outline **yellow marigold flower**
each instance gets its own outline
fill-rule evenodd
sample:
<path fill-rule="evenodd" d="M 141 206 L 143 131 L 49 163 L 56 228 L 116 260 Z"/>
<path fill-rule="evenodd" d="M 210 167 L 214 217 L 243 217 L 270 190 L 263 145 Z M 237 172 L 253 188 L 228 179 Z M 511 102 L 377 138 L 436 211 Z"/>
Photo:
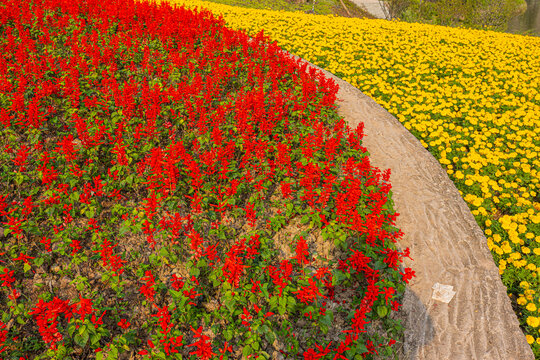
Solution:
<path fill-rule="evenodd" d="M 535 340 L 534 341 L 534 337 L 531 337 L 533 336 L 527 334 L 526 337 L 526 341 L 527 339 L 528 344 L 532 344 Z"/>
<path fill-rule="evenodd" d="M 532 312 L 537 310 L 537 308 L 535 304 L 533 303 L 528 303 L 526 307 L 527 310 Z"/>
<path fill-rule="evenodd" d="M 517 300 L 518 305 L 524 306 L 523 305 L 527 304 L 527 301 L 525 297 L 520 296 Z"/>
<path fill-rule="evenodd" d="M 539 326 L 540 324 L 540 319 L 537 317 L 530 316 L 528 317 L 527 317 L 526 321 L 528 325 L 535 328 Z"/>

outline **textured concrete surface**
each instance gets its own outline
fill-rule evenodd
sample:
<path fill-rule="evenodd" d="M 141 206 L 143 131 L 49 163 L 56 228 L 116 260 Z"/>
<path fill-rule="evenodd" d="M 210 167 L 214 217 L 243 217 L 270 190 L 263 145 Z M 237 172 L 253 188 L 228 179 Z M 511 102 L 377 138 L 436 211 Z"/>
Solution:
<path fill-rule="evenodd" d="M 362 121 L 365 125 L 365 136 L 363 142 L 369 153 L 373 165 L 383 169 L 391 169 L 391 180 L 396 211 L 400 214 L 396 225 L 406 233 L 399 247 L 410 247 L 412 260 L 405 259 L 404 266 L 412 268 L 417 274 L 407 287 L 401 315 L 404 319 L 405 339 L 403 360 L 523 360 L 534 359 L 531 348 L 527 343 L 489 250 L 485 236 L 455 186 L 437 161 L 399 121 L 370 98 L 353 86 L 323 70 L 326 75 L 334 79 L 339 85 L 339 112 L 353 129 Z M 449 303 L 432 300 L 432 286 L 436 283 L 451 285 L 456 293 Z"/>
<path fill-rule="evenodd" d="M 370 14 L 376 17 L 381 19 L 385 19 L 385 14 L 383 10 L 379 1 L 380 0 L 351 0 L 352 2 L 358 6 L 365 8 Z"/>

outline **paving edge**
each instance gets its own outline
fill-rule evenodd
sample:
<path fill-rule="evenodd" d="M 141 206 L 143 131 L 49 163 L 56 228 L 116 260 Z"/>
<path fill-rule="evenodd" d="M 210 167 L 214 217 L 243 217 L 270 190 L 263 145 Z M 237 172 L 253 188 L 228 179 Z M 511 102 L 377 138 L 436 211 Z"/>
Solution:
<path fill-rule="evenodd" d="M 338 100 L 338 111 L 352 129 L 364 122 L 364 133 L 363 146 L 367 148 L 372 164 L 381 169 L 391 169 L 391 182 L 395 208 L 398 213 L 397 226 L 406 234 L 397 246 L 403 248 L 410 247 L 412 261 L 406 258 L 403 266 L 410 267 L 416 272 L 416 276 L 407 287 L 400 315 L 404 320 L 405 336 L 402 360 L 533 360 L 534 356 L 519 323 L 488 247 L 486 238 L 455 186 L 438 162 L 400 122 L 372 99 L 350 84 L 313 64 L 303 60 L 311 66 L 321 71 L 339 85 Z M 456 293 L 449 303 L 432 300 L 432 286 L 436 283 L 451 285 Z"/>

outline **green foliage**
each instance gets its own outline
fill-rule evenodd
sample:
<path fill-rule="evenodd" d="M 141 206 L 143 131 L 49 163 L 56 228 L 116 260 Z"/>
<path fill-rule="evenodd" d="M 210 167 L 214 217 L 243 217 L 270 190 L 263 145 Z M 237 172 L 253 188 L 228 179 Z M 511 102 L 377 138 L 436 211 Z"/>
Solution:
<path fill-rule="evenodd" d="M 505 30 L 508 22 L 510 18 L 518 14 L 526 9 L 526 5 L 525 0 L 437 0 L 433 1 L 417 0 L 382 0 L 386 5 L 391 18 L 399 18 L 402 20 L 413 22 L 423 22 L 447 26 L 463 26 L 473 28 L 488 28 L 496 30 Z"/>

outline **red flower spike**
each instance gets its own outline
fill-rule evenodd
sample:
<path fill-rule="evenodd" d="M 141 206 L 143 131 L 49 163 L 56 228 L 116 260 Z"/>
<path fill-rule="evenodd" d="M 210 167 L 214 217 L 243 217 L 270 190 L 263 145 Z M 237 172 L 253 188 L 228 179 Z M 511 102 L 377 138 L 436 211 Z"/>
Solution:
<path fill-rule="evenodd" d="M 200 339 L 193 344 L 187 346 L 190 347 L 194 346 L 198 349 L 195 351 L 190 353 L 190 355 L 196 354 L 200 358 L 198 359 L 206 360 L 210 359 L 213 355 L 216 355 L 212 350 L 211 344 L 207 343 L 207 340 L 209 340 L 209 337 L 205 335 L 202 335 L 202 326 L 196 331 L 192 326 L 191 329 L 195 334 L 193 338 Z"/>
<path fill-rule="evenodd" d="M 296 245 L 296 256 L 294 257 L 298 262 L 300 266 L 302 266 L 309 263 L 309 260 L 305 257 L 309 255 L 307 243 L 306 242 L 302 236 L 301 235 Z"/>

